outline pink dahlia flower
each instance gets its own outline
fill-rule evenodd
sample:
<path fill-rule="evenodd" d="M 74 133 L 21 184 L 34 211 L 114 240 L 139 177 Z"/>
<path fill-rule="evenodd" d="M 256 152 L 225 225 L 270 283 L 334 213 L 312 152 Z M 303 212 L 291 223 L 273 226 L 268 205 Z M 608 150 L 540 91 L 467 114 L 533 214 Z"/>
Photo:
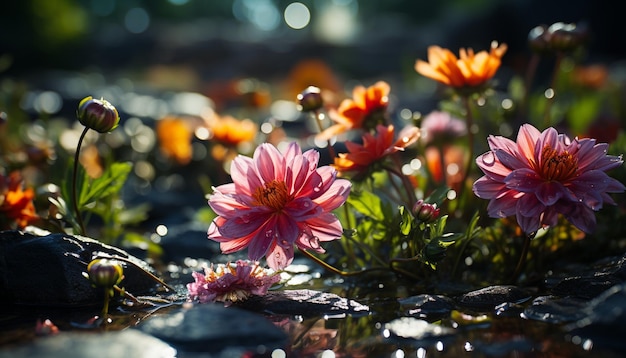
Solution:
<path fill-rule="evenodd" d="M 208 231 L 208 237 L 220 243 L 221 250 L 227 254 L 247 248 L 249 259 L 256 261 L 265 256 L 269 267 L 275 270 L 281 270 L 290 264 L 294 258 L 293 246 L 303 249 L 323 253 L 320 242 L 333 240 L 341 237 L 343 230 L 341 224 L 332 212 L 346 201 L 352 184 L 346 179 L 336 179 L 336 170 L 329 166 L 318 167 L 319 153 L 313 149 L 302 153 L 300 146 L 293 141 L 287 148 L 283 156 L 273 145 L 265 143 L 257 147 L 252 158 L 239 156 L 233 160 L 231 167 L 231 175 L 233 182 L 216 187 L 209 199 L 209 204 L 218 216 L 212 223 Z"/>
<path fill-rule="evenodd" d="M 552 127 L 541 132 L 531 125 L 525 124 L 520 128 L 516 142 L 500 136 L 490 136 L 488 140 L 491 151 L 485 153 L 477 158 L 476 162 L 485 175 L 477 180 L 473 186 L 474 193 L 480 198 L 489 199 L 488 212 L 491 217 L 505 217 L 515 215 L 518 223 L 524 232 L 530 235 L 543 226 L 554 226 L 557 222 L 558 214 L 562 214 L 565 218 L 578 228 L 588 233 L 593 231 L 596 223 L 594 212 L 602 208 L 603 203 L 616 204 L 608 194 L 622 192 L 626 189 L 623 184 L 607 175 L 605 171 L 618 167 L 623 163 L 622 157 L 607 155 L 608 143 L 596 143 L 595 139 L 584 138 L 571 140 L 564 134 L 560 134 Z"/>
<path fill-rule="evenodd" d="M 198 272 L 193 272 L 192 275 L 195 281 L 186 285 L 187 286 L 191 300 L 197 300 L 201 303 L 205 303 L 219 301 L 229 305 L 234 302 L 244 300 L 253 295 L 264 296 L 272 285 L 280 281 L 280 276 L 272 273 L 260 267 L 257 262 L 253 263 L 241 260 L 238 260 L 234 266 L 229 263 L 225 265 L 220 264 L 216 267 L 212 264 L 204 269 L 205 273 L 204 275 Z"/>

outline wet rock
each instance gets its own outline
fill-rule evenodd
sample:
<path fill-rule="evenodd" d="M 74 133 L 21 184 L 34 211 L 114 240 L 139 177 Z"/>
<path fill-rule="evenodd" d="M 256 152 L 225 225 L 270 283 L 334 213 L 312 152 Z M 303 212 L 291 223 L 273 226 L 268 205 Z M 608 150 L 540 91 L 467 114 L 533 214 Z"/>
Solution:
<path fill-rule="evenodd" d="M 584 317 L 582 309 L 587 302 L 583 300 L 570 297 L 564 298 L 560 298 L 548 296 L 541 296 L 534 299 L 531 305 L 525 308 L 522 314 L 523 318 L 558 324 L 576 321 Z"/>
<path fill-rule="evenodd" d="M 617 284 L 623 282 L 623 279 L 611 274 L 597 274 L 599 275 L 585 276 L 580 276 L 568 277 L 559 282 L 550 290 L 553 295 L 564 297 L 565 296 L 587 299 L 591 299 L 598 296 L 603 292 Z"/>
<path fill-rule="evenodd" d="M 614 350 L 626 355 L 626 341 L 624 341 L 624 332 L 626 332 L 626 284 L 619 284 L 609 289 L 591 301 L 581 310 L 584 315 L 584 317 L 575 322 L 565 326 L 565 330 L 569 331 L 572 337 L 578 337 L 578 341 L 582 342 L 590 340 L 594 348 L 604 348 Z"/>
<path fill-rule="evenodd" d="M 64 306 L 99 305 L 102 299 L 102 289 L 92 287 L 90 282 L 83 275 L 89 262 L 97 254 L 120 257 L 128 260 L 148 271 L 155 272 L 147 263 L 118 248 L 100 243 L 99 241 L 84 237 L 61 234 L 52 234 L 45 232 L 40 235 L 19 231 L 2 231 L 0 235 L 0 302 L 5 303 L 48 306 Z M 124 263 L 124 278 L 121 285 L 131 293 L 137 295 L 144 295 L 153 292 L 157 285 L 136 267 L 132 264 Z"/>
<path fill-rule="evenodd" d="M 574 297 L 588 300 L 596 297 L 610 288 L 625 281 L 626 279 L 626 255 L 621 256 L 605 258 L 593 264 L 577 270 L 567 273 L 567 276 L 559 278 L 554 277 L 550 278 L 551 284 L 550 291 L 553 295 Z"/>
<path fill-rule="evenodd" d="M 458 300 L 459 305 L 465 308 L 477 310 L 492 310 L 497 306 L 505 302 L 516 303 L 521 303 L 531 298 L 531 295 L 526 291 L 515 286 L 503 285 L 496 285 L 487 287 L 474 291 L 469 292 L 461 296 Z"/>
<path fill-rule="evenodd" d="M 161 358 L 177 357 L 177 352 L 173 347 L 154 337 L 134 329 L 130 329 L 122 331 L 93 333 L 73 332 L 66 332 L 51 336 L 37 339 L 30 343 L 18 346 L 0 348 L 0 358 L 44 357 L 51 358 L 85 358 L 118 357 Z"/>
<path fill-rule="evenodd" d="M 353 300 L 347 299 L 331 293 L 303 289 L 299 290 L 272 291 L 264 296 L 253 296 L 239 304 L 240 307 L 274 314 L 297 315 L 305 317 L 325 315 L 352 314 L 365 314 L 369 313 L 369 307 Z"/>
<path fill-rule="evenodd" d="M 262 352 L 270 352 L 274 349 L 284 348 L 287 343 L 287 335 L 263 316 L 233 307 L 225 307 L 220 304 L 197 304 L 190 307 L 179 307 L 163 314 L 151 317 L 138 326 L 138 329 L 145 333 L 150 334 L 170 344 L 180 352 L 201 352 L 215 354 L 222 354 L 227 348 L 232 353 L 235 349 L 240 353 L 232 356 L 242 356 L 245 351 Z"/>
<path fill-rule="evenodd" d="M 454 301 L 447 297 L 440 295 L 421 294 L 421 295 L 404 298 L 399 300 L 400 305 L 402 310 L 404 310 L 405 314 L 422 318 L 436 319 L 441 318 L 449 314 L 454 308 Z"/>

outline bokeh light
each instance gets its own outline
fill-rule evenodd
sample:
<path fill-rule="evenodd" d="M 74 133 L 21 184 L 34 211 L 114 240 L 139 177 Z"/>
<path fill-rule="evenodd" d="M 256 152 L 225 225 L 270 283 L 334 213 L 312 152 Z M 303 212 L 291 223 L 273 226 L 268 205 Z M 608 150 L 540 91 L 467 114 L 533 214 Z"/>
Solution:
<path fill-rule="evenodd" d="M 310 11 L 307 6 L 299 2 L 294 2 L 287 6 L 284 12 L 284 19 L 288 26 L 294 29 L 301 29 L 305 28 L 309 24 L 311 17 Z"/>

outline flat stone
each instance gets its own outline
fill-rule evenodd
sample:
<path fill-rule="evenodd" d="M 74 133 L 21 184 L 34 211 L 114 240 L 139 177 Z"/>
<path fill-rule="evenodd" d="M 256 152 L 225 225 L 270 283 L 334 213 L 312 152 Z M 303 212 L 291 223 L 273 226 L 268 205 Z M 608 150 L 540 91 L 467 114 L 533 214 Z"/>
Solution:
<path fill-rule="evenodd" d="M 439 318 L 449 314 L 454 308 L 454 301 L 447 297 L 440 295 L 420 294 L 422 295 L 413 296 L 405 298 L 399 300 L 400 305 L 407 315 L 420 317 L 421 318 Z"/>
<path fill-rule="evenodd" d="M 237 304 L 240 307 L 257 311 L 261 311 L 273 314 L 298 315 L 305 317 L 325 315 L 354 314 L 368 314 L 370 310 L 368 306 L 359 303 L 353 300 L 341 297 L 335 294 L 305 289 L 298 290 L 270 291 L 264 296 L 252 296 L 247 300 Z"/>
<path fill-rule="evenodd" d="M 134 329 L 123 330 L 125 331 L 107 332 L 63 332 L 56 335 L 39 338 L 33 341 L 19 346 L 0 348 L 0 358 L 44 357 L 49 358 L 90 358 L 113 357 L 160 358 L 172 358 L 177 357 L 177 352 L 173 347 L 154 337 Z"/>
<path fill-rule="evenodd" d="M 215 354 L 219 353 L 225 349 L 256 352 L 284 348 L 287 343 L 287 337 L 285 333 L 262 315 L 251 312 L 231 306 L 225 307 L 219 303 L 213 304 L 196 304 L 189 307 L 179 307 L 151 317 L 136 327 L 143 332 L 154 336 L 172 345 L 180 351 L 189 352 L 205 352 Z"/>
<path fill-rule="evenodd" d="M 491 310 L 500 304 L 508 302 L 513 303 L 520 303 L 526 301 L 531 298 L 531 295 L 526 291 L 515 286 L 505 285 L 496 285 L 469 292 L 461 296 L 458 301 L 458 304 L 463 307 L 471 309 L 484 310 Z"/>
<path fill-rule="evenodd" d="M 571 322 L 581 319 L 585 314 L 581 311 L 587 302 L 573 297 L 561 298 L 549 296 L 541 296 L 534 299 L 531 305 L 525 308 L 522 314 L 523 318 L 557 324 Z"/>

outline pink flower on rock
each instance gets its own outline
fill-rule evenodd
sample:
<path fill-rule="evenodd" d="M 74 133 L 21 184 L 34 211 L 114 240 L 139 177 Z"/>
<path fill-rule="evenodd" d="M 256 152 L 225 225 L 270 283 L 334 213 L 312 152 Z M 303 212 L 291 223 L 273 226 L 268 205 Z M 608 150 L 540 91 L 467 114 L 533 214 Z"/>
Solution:
<path fill-rule="evenodd" d="M 623 184 L 607 175 L 605 171 L 618 167 L 623 163 L 622 157 L 607 155 L 608 143 L 596 143 L 596 139 L 587 138 L 570 140 L 565 134 L 560 134 L 552 127 L 541 132 L 531 125 L 525 124 L 520 128 L 516 142 L 500 136 L 490 136 L 488 140 L 491 151 L 485 153 L 477 158 L 476 162 L 485 175 L 477 180 L 473 186 L 474 193 L 480 198 L 489 199 L 488 212 L 491 217 L 505 217 L 515 215 L 518 223 L 524 232 L 530 235 L 543 226 L 555 226 L 559 213 L 578 228 L 588 233 L 592 232 L 596 223 L 594 212 L 602 208 L 604 203 L 616 205 L 608 193 L 623 192 L 626 188 Z"/>
<path fill-rule="evenodd" d="M 275 270 L 282 270 L 291 263 L 294 257 L 293 245 L 304 250 L 312 250 L 319 253 L 325 252 L 319 243 L 340 238 L 343 232 L 341 224 L 332 212 L 346 201 L 352 184 L 346 179 L 336 179 L 336 170 L 330 166 L 318 167 L 319 153 L 313 149 L 302 153 L 300 146 L 293 141 L 282 155 L 273 145 L 265 143 L 256 148 L 252 158 L 239 156 L 233 160 L 231 167 L 231 175 L 233 182 L 216 187 L 209 199 L 209 204 L 218 216 L 212 223 L 208 231 L 208 237 L 220 243 L 221 250 L 226 254 L 248 248 L 248 257 L 255 262 L 265 256 L 269 267 Z"/>
<path fill-rule="evenodd" d="M 234 266 L 229 263 L 225 265 L 220 264 L 216 267 L 212 264 L 204 269 L 205 273 L 204 275 L 198 272 L 193 272 L 192 275 L 195 281 L 186 285 L 187 286 L 191 300 L 197 300 L 201 303 L 206 303 L 218 301 L 223 302 L 228 306 L 234 302 L 244 300 L 253 295 L 264 296 L 272 285 L 280 281 L 280 276 L 269 272 L 259 266 L 257 262 L 253 263 L 241 260 L 238 260 Z"/>

